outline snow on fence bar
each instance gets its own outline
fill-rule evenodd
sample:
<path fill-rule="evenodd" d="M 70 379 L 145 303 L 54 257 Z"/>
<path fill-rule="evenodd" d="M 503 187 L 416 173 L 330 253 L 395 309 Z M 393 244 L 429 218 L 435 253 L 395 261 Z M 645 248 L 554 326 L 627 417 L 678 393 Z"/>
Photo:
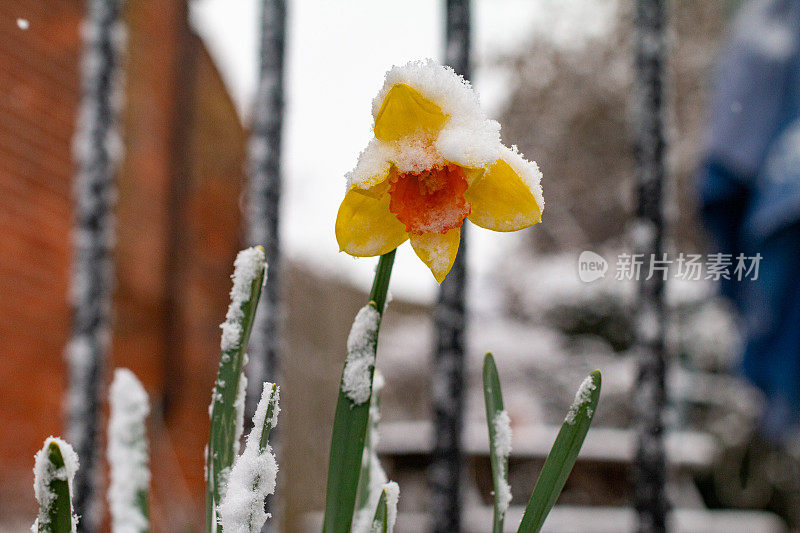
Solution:
<path fill-rule="evenodd" d="M 639 297 L 636 330 L 637 350 L 639 354 L 639 365 L 633 400 L 638 438 L 638 447 L 634 463 L 633 482 L 634 505 L 639 516 L 639 532 L 665 532 L 668 507 L 666 497 L 666 463 L 664 437 L 664 414 L 666 399 L 666 349 L 664 335 L 664 279 L 660 276 L 641 276 L 639 282 Z M 632 236 L 634 252 L 650 258 L 662 256 L 664 235 L 662 190 L 666 174 L 665 158 L 666 146 L 664 123 L 664 73 L 666 62 L 666 42 L 665 29 L 666 11 L 665 0 L 638 0 L 636 4 L 636 38 L 635 42 L 636 66 L 637 128 L 635 134 L 635 151 L 637 158 L 638 207 Z"/>
<path fill-rule="evenodd" d="M 82 33 L 84 42 L 81 60 L 82 90 L 73 148 L 77 169 L 74 191 L 73 259 L 71 285 L 72 324 L 70 341 L 66 349 L 70 377 L 67 395 L 68 405 L 68 435 L 84 466 L 77 472 L 74 487 L 76 513 L 81 517 L 81 530 L 90 532 L 98 529 L 98 516 L 93 508 L 96 497 L 96 464 L 99 439 L 99 407 L 106 359 L 110 343 L 110 318 L 113 272 L 111 255 L 114 238 L 112 209 L 116 193 L 114 178 L 122 147 L 117 130 L 117 91 L 120 79 L 119 60 L 124 39 L 124 30 L 120 16 L 123 0 L 89 0 L 86 5 L 87 13 Z"/>
<path fill-rule="evenodd" d="M 252 127 L 248 148 L 248 195 L 246 211 L 246 233 L 249 246 L 263 245 L 267 262 L 270 267 L 259 311 L 256 316 L 250 343 L 249 382 L 247 393 L 247 420 L 253 416 L 261 393 L 259 386 L 266 380 L 278 380 L 281 322 L 282 310 L 280 290 L 281 251 L 279 230 L 280 222 L 279 211 L 282 183 L 280 163 L 282 141 L 284 58 L 286 13 L 286 0 L 261 0 L 259 80 L 252 116 Z"/>
<path fill-rule="evenodd" d="M 465 300 L 467 271 L 466 264 L 466 245 L 467 223 L 461 229 L 459 251 L 451 270 L 441 285 L 437 304 L 434 313 L 436 340 L 432 374 L 433 408 L 436 430 L 435 445 L 429 479 L 432 491 L 431 508 L 434 512 L 434 531 L 438 533 L 460 531 L 460 483 L 462 466 L 461 431 L 463 423 L 464 395 L 466 304 Z M 470 0 L 447 0 L 446 41 L 446 63 L 466 79 L 471 78 L 470 57 Z"/>

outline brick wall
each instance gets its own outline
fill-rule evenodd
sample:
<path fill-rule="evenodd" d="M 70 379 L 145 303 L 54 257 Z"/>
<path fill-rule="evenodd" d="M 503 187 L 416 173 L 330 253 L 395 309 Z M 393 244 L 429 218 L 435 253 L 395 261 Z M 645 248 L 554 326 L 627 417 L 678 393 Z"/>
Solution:
<path fill-rule="evenodd" d="M 126 155 L 118 180 L 115 320 L 112 365 L 131 367 L 142 379 L 155 404 L 152 421 L 154 477 L 152 512 L 161 527 L 171 531 L 202 525 L 203 490 L 203 447 L 207 438 L 207 407 L 218 355 L 218 325 L 224 317 L 231 265 L 238 246 L 244 134 L 232 104 L 206 51 L 187 26 L 185 1 L 143 0 L 128 3 L 129 53 L 126 62 L 124 133 Z M 4 429 L 0 442 L 0 521 L 12 519 L 32 520 L 36 508 L 31 487 L 33 455 L 47 435 L 63 433 L 62 398 L 66 380 L 62 354 L 69 326 L 68 292 L 70 200 L 73 171 L 70 150 L 78 92 L 79 27 L 84 5 L 73 0 L 16 0 L 0 3 L 0 357 L 0 423 Z M 17 29 L 16 18 L 29 19 L 29 30 Z M 172 505 L 167 513 L 162 502 L 168 499 Z"/>
<path fill-rule="evenodd" d="M 67 281 L 69 253 L 70 181 L 72 170 L 70 147 L 78 90 L 77 55 L 80 45 L 78 33 L 80 11 L 75 2 L 56 0 L 48 3 L 33 1 L 0 4 L 0 195 L 0 362 L 0 422 L 5 428 L 0 443 L 0 468 L 4 482 L 0 486 L 0 516 L 7 516 L 19 506 L 29 512 L 33 509 L 31 502 L 32 455 L 44 437 L 62 432 L 61 392 L 65 384 L 62 354 L 68 330 Z M 27 32 L 19 29 L 16 22 L 18 17 L 29 19 L 31 24 Z"/>

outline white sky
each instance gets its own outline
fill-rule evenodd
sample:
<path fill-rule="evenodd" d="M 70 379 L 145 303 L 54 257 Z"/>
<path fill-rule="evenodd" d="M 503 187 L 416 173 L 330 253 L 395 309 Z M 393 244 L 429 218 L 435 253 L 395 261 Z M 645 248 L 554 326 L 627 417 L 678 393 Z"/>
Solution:
<path fill-rule="evenodd" d="M 381 86 L 385 72 L 393 65 L 428 57 L 442 61 L 444 34 L 444 1 L 431 0 L 288 0 L 283 168 L 282 238 L 287 255 L 326 272 L 343 276 L 368 289 L 376 259 L 355 259 L 338 251 L 333 229 L 337 210 L 344 193 L 344 174 L 354 166 L 357 157 L 372 136 L 371 101 Z M 590 34 L 605 27 L 601 7 L 615 0 L 475 0 L 473 55 L 476 67 L 475 84 L 488 115 L 496 117 L 514 85 L 513 73 L 489 67 L 493 58 L 510 52 L 537 32 L 548 31 L 556 42 L 575 43 L 577 32 Z M 256 87 L 258 0 L 194 0 L 191 11 L 192 23 L 209 48 L 245 120 Z M 432 276 L 406 243 L 399 248 L 391 289 L 399 297 L 430 301 L 435 295 L 437 286 Z M 473 226 L 470 233 L 469 260 L 472 272 L 479 275 L 501 260 L 503 251 L 518 241 L 519 235 L 490 232 Z"/>

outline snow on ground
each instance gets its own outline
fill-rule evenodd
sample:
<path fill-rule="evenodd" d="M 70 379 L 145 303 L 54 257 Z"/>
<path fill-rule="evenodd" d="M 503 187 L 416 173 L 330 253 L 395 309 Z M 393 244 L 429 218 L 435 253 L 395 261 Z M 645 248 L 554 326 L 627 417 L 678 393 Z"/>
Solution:
<path fill-rule="evenodd" d="M 442 61 L 444 33 L 444 3 L 427 0 L 353 0 L 342 2 L 319 0 L 300 0 L 288 3 L 285 141 L 283 157 L 284 187 L 282 235 L 289 257 L 314 266 L 324 274 L 346 277 L 364 289 L 369 288 L 376 259 L 356 259 L 339 252 L 333 230 L 336 213 L 344 191 L 344 174 L 351 169 L 372 135 L 371 102 L 383 83 L 384 73 L 393 65 L 427 57 Z M 511 55 L 533 37 L 544 38 L 556 46 L 575 47 L 610 30 L 617 0 L 477 0 L 474 5 L 474 29 L 475 85 L 489 117 L 499 116 L 514 86 L 515 71 L 493 66 L 498 58 Z M 195 0 L 191 7 L 192 24 L 208 46 L 242 115 L 246 116 L 256 87 L 258 0 Z M 407 244 L 400 247 L 392 287 L 397 297 L 432 302 L 437 286 L 430 273 Z M 476 228 L 470 232 L 469 260 L 478 278 L 501 260 L 506 250 L 518 242 L 519 234 L 499 234 Z M 548 177 L 543 177 L 546 198 Z"/>

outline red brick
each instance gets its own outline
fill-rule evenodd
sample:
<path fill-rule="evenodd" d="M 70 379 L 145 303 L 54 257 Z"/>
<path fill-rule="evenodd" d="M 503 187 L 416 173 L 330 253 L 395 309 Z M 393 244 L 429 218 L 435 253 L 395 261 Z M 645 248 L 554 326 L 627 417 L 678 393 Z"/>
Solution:
<path fill-rule="evenodd" d="M 218 357 L 219 324 L 224 317 L 232 258 L 236 253 L 241 219 L 238 205 L 245 136 L 233 105 L 209 57 L 185 20 L 186 4 L 179 0 L 143 0 L 128 4 L 129 37 L 124 118 L 125 157 L 118 179 L 115 318 L 111 365 L 129 366 L 140 376 L 155 404 L 152 426 L 154 478 L 152 507 L 157 530 L 175 530 L 202 525 L 203 491 L 203 448 L 207 439 L 207 408 Z M 71 250 L 70 226 L 73 167 L 70 148 L 79 94 L 79 27 L 83 5 L 73 0 L 20 0 L 0 7 L 0 113 L 0 317 L 0 383 L 4 383 L 0 422 L 13 439 L 0 439 L 0 456 L 4 481 L 0 488 L 0 516 L 33 517 L 35 505 L 31 488 L 33 455 L 47 435 L 62 433 L 63 392 L 67 381 L 63 353 L 69 326 L 68 284 Z M 29 18 L 31 28 L 22 32 L 13 23 L 17 17 Z M 162 413 L 159 408 L 165 398 L 171 402 L 169 412 Z M 166 430 L 157 421 L 165 413 Z M 170 512 L 181 507 L 193 512 Z"/>

